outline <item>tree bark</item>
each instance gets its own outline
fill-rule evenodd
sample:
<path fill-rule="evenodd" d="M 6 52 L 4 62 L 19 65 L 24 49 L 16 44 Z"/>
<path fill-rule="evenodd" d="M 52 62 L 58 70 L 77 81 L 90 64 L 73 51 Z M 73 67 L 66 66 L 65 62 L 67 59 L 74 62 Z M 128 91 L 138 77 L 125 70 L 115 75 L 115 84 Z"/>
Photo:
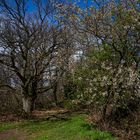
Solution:
<path fill-rule="evenodd" d="M 35 101 L 37 97 L 37 83 L 34 79 L 34 81 L 28 85 L 25 86 L 25 84 L 22 88 L 22 93 L 21 93 L 23 97 L 22 96 L 23 109 L 25 113 L 30 114 L 35 108 Z"/>
<path fill-rule="evenodd" d="M 54 99 L 56 106 L 58 105 L 57 92 L 58 88 L 57 90 L 57 82 L 54 87 L 53 93 L 54 97 Z"/>
<path fill-rule="evenodd" d="M 25 113 L 30 114 L 34 109 L 35 103 L 35 99 L 31 97 L 23 97 L 22 99 L 23 105 L 23 109 Z"/>

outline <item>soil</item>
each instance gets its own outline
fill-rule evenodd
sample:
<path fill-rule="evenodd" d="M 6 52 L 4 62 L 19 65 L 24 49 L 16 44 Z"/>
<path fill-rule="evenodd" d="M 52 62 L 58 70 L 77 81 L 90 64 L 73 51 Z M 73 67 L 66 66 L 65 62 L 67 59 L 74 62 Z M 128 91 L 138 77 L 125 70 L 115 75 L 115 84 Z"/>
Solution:
<path fill-rule="evenodd" d="M 27 140 L 28 134 L 25 132 L 15 129 L 10 129 L 12 130 L 7 130 L 3 132 L 0 132 L 0 140 Z"/>
<path fill-rule="evenodd" d="M 45 118 L 53 116 L 65 115 L 65 114 L 69 113 L 69 110 L 61 109 L 54 109 L 50 110 L 44 110 L 42 111 L 36 110 L 32 112 L 32 115 L 36 117 L 37 118 L 41 118 L 39 119 L 44 118 Z"/>

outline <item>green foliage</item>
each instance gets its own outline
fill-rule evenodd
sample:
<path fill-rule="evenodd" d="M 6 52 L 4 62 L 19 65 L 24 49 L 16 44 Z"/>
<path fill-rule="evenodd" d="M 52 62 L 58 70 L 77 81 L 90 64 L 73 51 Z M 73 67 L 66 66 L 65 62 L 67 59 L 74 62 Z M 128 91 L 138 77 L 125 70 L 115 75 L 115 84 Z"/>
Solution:
<path fill-rule="evenodd" d="M 65 98 L 67 99 L 71 99 L 75 98 L 75 94 L 74 94 L 76 90 L 76 84 L 73 83 L 71 79 L 69 79 L 69 80 L 64 86 L 64 90 Z"/>

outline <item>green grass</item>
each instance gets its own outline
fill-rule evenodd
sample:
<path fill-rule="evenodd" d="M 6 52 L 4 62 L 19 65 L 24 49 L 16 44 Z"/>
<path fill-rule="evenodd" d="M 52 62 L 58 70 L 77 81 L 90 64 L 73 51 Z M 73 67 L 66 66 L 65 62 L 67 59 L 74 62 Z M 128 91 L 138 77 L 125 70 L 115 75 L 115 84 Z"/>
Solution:
<path fill-rule="evenodd" d="M 115 140 L 115 139 L 111 134 L 106 132 L 102 132 L 94 128 L 89 124 L 85 122 L 85 116 L 77 115 L 79 116 L 74 116 L 67 120 L 61 120 L 43 121 L 27 121 L 16 123 L 4 123 L 0 124 L 0 131 L 4 131 L 10 129 L 16 129 L 14 128 L 21 130 L 26 131 L 29 136 L 29 139 L 27 140 Z"/>

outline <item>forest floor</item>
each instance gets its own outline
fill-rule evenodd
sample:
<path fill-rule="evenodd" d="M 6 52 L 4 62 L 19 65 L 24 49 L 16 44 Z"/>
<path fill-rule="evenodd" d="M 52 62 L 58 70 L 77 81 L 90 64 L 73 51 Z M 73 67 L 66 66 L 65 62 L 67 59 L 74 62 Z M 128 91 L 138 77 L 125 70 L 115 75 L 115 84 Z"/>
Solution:
<path fill-rule="evenodd" d="M 88 123 L 86 114 L 71 114 L 66 110 L 52 110 L 48 111 L 35 111 L 33 112 L 34 118 L 29 120 L 21 120 L 9 122 L 0 122 L 0 140 L 115 140 L 115 139 L 110 133 L 106 132 L 102 132 L 95 127 L 95 126 Z"/>

